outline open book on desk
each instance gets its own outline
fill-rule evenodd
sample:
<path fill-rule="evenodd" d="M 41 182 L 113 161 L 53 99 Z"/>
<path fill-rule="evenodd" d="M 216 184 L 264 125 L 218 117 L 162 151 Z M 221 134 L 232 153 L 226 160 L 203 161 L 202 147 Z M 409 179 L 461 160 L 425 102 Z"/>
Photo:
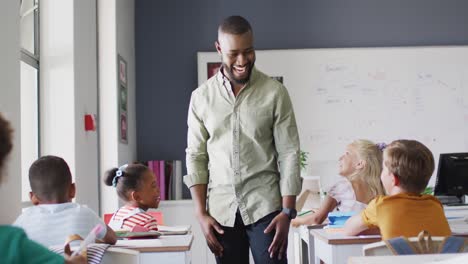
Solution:
<path fill-rule="evenodd" d="M 115 233 L 118 239 L 132 239 L 143 238 L 147 239 L 152 238 L 157 238 L 162 235 L 162 233 L 158 231 L 153 231 L 139 232 L 124 230 L 116 230 Z"/>
<path fill-rule="evenodd" d="M 171 226 L 158 225 L 158 232 L 159 232 L 163 235 L 184 235 L 188 233 L 191 229 L 191 226 L 189 225 Z"/>
<path fill-rule="evenodd" d="M 126 230 L 116 230 L 115 232 L 117 236 L 117 238 L 122 239 L 148 238 L 158 238 L 159 236 L 172 235 L 185 235 L 189 233 L 190 231 L 190 225 L 178 226 L 167 226 L 159 225 L 158 227 L 158 231 L 146 231 L 138 230 L 138 229 L 130 231 Z"/>

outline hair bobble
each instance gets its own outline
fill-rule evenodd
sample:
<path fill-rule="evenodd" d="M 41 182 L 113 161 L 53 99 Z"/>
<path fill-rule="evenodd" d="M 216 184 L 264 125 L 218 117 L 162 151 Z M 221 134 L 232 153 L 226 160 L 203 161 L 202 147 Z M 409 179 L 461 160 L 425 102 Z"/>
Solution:
<path fill-rule="evenodd" d="M 387 146 L 387 144 L 383 142 L 381 143 L 376 144 L 376 145 L 380 151 L 383 151 Z"/>
<path fill-rule="evenodd" d="M 114 177 L 112 182 L 112 186 L 115 187 L 117 186 L 117 182 L 119 177 L 122 177 L 125 170 L 128 166 L 128 164 L 126 164 L 121 166 L 120 166 L 116 172 L 115 176 Z"/>

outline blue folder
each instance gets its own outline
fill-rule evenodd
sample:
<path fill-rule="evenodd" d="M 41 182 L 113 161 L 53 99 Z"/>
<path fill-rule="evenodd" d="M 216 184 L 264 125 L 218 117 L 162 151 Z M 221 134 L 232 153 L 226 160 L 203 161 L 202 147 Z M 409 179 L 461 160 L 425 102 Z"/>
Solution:
<path fill-rule="evenodd" d="M 350 211 L 352 212 L 330 212 L 328 215 L 329 224 L 327 225 L 331 228 L 338 228 L 343 227 L 345 222 L 352 216 L 357 214 L 359 212 Z"/>

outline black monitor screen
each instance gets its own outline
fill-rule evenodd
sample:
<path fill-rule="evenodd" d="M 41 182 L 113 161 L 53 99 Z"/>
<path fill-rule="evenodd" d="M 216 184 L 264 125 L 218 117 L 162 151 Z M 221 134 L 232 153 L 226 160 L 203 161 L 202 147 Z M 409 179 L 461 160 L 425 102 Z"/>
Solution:
<path fill-rule="evenodd" d="M 437 174 L 437 179 L 434 191 L 434 195 L 448 195 L 457 196 L 468 195 L 468 153 L 450 153 L 448 154 L 440 154 L 438 169 Z"/>

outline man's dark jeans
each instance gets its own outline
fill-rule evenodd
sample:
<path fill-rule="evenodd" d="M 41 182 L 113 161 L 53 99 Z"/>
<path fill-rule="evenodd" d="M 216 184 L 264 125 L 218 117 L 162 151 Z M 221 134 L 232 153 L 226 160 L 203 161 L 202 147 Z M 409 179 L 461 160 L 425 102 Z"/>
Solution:
<path fill-rule="evenodd" d="M 249 264 L 249 246 L 250 246 L 255 263 L 260 264 L 274 263 L 283 264 L 287 263 L 286 251 L 279 261 L 277 256 L 271 259 L 268 249 L 272 242 L 275 234 L 275 229 L 266 235 L 264 231 L 273 219 L 280 211 L 274 212 L 264 217 L 255 223 L 250 225 L 245 226 L 238 210 L 236 214 L 235 224 L 234 227 L 228 227 L 222 226 L 224 233 L 222 236 L 215 231 L 218 240 L 224 248 L 222 257 L 216 257 L 216 262 L 219 264 L 228 264 L 232 263 L 241 264 Z"/>

